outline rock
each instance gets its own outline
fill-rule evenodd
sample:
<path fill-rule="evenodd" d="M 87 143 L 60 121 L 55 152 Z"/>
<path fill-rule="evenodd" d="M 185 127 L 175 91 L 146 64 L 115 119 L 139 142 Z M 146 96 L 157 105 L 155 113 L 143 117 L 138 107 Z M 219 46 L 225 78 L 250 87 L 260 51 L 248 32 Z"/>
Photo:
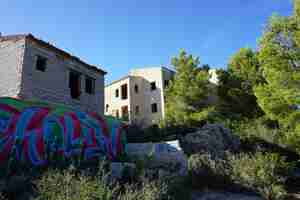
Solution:
<path fill-rule="evenodd" d="M 129 143 L 127 146 L 127 151 L 128 155 L 134 157 L 136 156 L 143 159 L 146 159 L 146 161 L 149 161 L 145 167 L 149 169 L 158 169 L 156 170 L 162 169 L 176 175 L 180 175 L 182 176 L 187 174 L 188 166 L 187 156 L 185 155 L 180 146 L 178 140 L 174 141 L 159 143 Z"/>
<path fill-rule="evenodd" d="M 194 192 L 193 191 L 191 200 L 264 200 L 261 197 L 252 195 L 251 196 L 246 194 L 240 193 L 219 192 L 208 191 L 204 191 L 206 192 Z"/>
<path fill-rule="evenodd" d="M 226 151 L 234 152 L 239 150 L 240 146 L 240 141 L 238 137 L 233 134 L 230 130 L 219 124 L 208 124 L 203 127 L 194 133 L 187 134 L 186 136 L 181 139 L 181 146 L 186 154 L 187 153 L 189 155 L 197 153 L 208 153 L 214 156 L 219 157 L 223 157 Z"/>
<path fill-rule="evenodd" d="M 111 165 L 111 178 L 114 179 L 131 178 L 135 176 L 136 172 L 136 165 L 132 163 L 126 163 L 116 162 L 112 162 Z"/>

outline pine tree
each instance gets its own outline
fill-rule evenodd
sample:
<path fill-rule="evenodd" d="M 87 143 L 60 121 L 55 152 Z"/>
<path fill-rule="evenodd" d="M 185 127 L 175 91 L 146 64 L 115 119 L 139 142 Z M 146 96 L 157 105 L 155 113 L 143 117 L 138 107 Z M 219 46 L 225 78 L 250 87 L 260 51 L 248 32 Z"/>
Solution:
<path fill-rule="evenodd" d="M 260 83 L 264 82 L 257 57 L 257 53 L 252 50 L 248 48 L 242 48 L 232 57 L 228 65 L 228 70 L 218 70 L 219 80 L 218 92 L 219 100 L 219 111 L 227 117 L 239 119 L 241 118 L 253 118 L 262 115 L 262 111 L 257 103 L 257 100 L 254 94 L 253 90 L 254 86 Z"/>
<path fill-rule="evenodd" d="M 258 99 L 259 104 L 268 117 L 279 122 L 282 127 L 291 130 L 292 133 L 300 136 L 300 57 L 300 0 L 294 0 L 294 15 L 287 17 L 275 16 L 271 17 L 270 21 L 260 41 L 260 45 L 258 57 L 266 83 L 258 85 L 255 89 L 255 94 Z"/>
<path fill-rule="evenodd" d="M 175 68 L 176 72 L 175 76 L 167 90 L 166 117 L 167 122 L 177 125 L 190 125 L 194 122 L 193 115 L 198 112 L 205 107 L 208 91 L 209 78 L 208 71 L 203 69 L 199 68 L 199 58 L 195 58 L 191 55 L 187 55 L 185 51 L 182 50 L 178 58 L 172 58 L 172 64 Z"/>

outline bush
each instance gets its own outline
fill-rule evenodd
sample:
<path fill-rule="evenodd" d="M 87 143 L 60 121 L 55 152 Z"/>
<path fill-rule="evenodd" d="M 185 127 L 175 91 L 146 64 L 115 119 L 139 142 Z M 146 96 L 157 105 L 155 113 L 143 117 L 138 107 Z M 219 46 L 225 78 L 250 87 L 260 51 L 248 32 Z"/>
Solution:
<path fill-rule="evenodd" d="M 265 199 L 270 200 L 278 200 L 286 198 L 286 191 L 284 187 L 285 178 L 292 169 L 292 165 L 286 162 L 285 159 L 276 154 L 269 153 L 265 154 L 258 152 L 253 155 L 243 154 L 236 156 L 231 156 L 229 160 L 230 160 L 232 171 L 231 175 L 233 180 L 237 183 L 256 191 L 262 195 Z"/>
<path fill-rule="evenodd" d="M 211 155 L 209 154 L 195 154 L 191 155 L 188 161 L 189 173 L 191 181 L 192 186 L 195 187 L 207 187 L 205 186 L 212 187 L 223 188 L 227 185 L 229 184 L 230 186 L 231 181 L 229 176 L 230 172 L 230 168 L 228 164 L 225 160 L 219 159 L 213 159 Z"/>
<path fill-rule="evenodd" d="M 143 180 L 143 181 L 140 186 L 139 184 L 127 185 L 125 187 L 125 191 L 119 195 L 118 200 L 156 200 L 169 199 L 168 190 L 168 186 L 164 183 L 160 181 L 154 181 L 150 182 L 147 180 Z"/>
<path fill-rule="evenodd" d="M 236 124 L 235 131 L 242 139 L 246 139 L 257 138 L 261 139 L 270 143 L 277 144 L 282 146 L 286 146 L 284 144 L 284 134 L 282 130 L 277 127 L 276 128 L 276 123 L 266 119 L 262 117 L 254 120 L 245 120 L 241 122 L 238 124 Z"/>
<path fill-rule="evenodd" d="M 36 200 L 74 200 L 72 199 L 81 200 L 157 200 L 168 199 L 168 187 L 166 183 L 160 180 L 150 181 L 141 177 L 133 184 L 126 183 L 122 184 L 114 181 L 110 178 L 109 174 L 100 169 L 96 175 L 85 170 L 81 171 L 70 169 L 61 171 L 59 170 L 49 170 L 36 181 L 37 195 Z"/>
<path fill-rule="evenodd" d="M 51 170 L 44 174 L 41 179 L 37 181 L 37 189 L 39 194 L 36 200 L 65 200 L 70 199 L 70 200 L 74 199 L 81 200 L 109 200 L 113 199 L 114 195 L 116 194 L 116 190 L 110 189 L 105 183 L 103 179 L 98 180 L 98 179 L 85 176 L 81 174 L 76 175 L 75 172 L 69 170 L 65 170 L 61 172 L 57 170 Z"/>

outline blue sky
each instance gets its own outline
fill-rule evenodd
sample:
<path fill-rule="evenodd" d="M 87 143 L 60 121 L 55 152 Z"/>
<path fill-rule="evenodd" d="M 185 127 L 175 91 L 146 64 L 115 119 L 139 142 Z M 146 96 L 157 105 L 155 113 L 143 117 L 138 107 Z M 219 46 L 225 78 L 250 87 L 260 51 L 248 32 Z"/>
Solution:
<path fill-rule="evenodd" d="M 27 0 L 1 0 L 0 25 L 0 30 L 4 35 L 18 33 L 32 33 L 36 36 L 66 50 L 92 64 L 98 65 L 109 73 L 106 78 L 107 83 L 128 73 L 131 68 L 150 66 L 170 65 L 170 59 L 178 54 L 180 49 L 184 49 L 195 56 L 199 56 L 202 64 L 209 64 L 213 67 L 225 67 L 231 55 L 235 53 L 240 47 L 249 47 L 256 48 L 257 41 L 260 36 L 269 16 L 275 13 L 283 15 L 290 15 L 292 11 L 292 0 L 105 0 L 53 0 L 49 1 Z"/>

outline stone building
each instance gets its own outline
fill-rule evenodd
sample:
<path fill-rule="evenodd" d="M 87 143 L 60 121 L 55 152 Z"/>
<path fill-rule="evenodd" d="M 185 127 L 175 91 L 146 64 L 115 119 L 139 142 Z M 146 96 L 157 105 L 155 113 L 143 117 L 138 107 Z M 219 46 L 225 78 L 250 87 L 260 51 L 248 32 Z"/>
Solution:
<path fill-rule="evenodd" d="M 151 68 L 134 69 L 130 71 L 129 75 L 122 78 L 111 83 L 105 87 L 105 114 L 121 118 L 126 121 L 144 126 L 147 126 L 158 123 L 165 115 L 165 92 L 164 90 L 175 73 L 174 71 L 164 67 L 155 67 Z"/>
<path fill-rule="evenodd" d="M 29 33 L 24 35 L 18 35 L 0 36 L 0 97 L 6 96 L 29 100 L 41 100 L 56 104 L 63 104 L 85 111 L 95 111 L 102 115 L 104 111 L 104 75 L 107 73 L 95 66 L 86 63 L 80 59 L 48 43 L 36 38 Z"/>

